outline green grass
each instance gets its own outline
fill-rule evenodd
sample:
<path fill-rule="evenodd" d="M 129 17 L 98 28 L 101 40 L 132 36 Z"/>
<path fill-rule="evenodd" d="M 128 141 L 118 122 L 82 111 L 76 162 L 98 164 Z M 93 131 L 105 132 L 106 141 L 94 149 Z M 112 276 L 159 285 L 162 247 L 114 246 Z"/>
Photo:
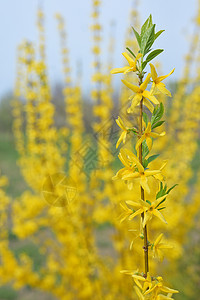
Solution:
<path fill-rule="evenodd" d="M 17 293 L 17 291 L 16 291 L 9 286 L 4 286 L 0 287 L 0 299 L 3 300 L 14 300 L 19 299 Z"/>
<path fill-rule="evenodd" d="M 197 175 L 200 169 L 200 158 L 199 160 L 200 154 L 200 139 L 197 141 L 198 145 L 197 150 L 193 158 L 191 163 L 191 167 L 193 171 L 193 174 L 191 178 L 188 183 L 190 185 L 194 185 L 196 183 L 197 179 Z"/>
<path fill-rule="evenodd" d="M 33 262 L 33 269 L 34 271 L 38 271 L 45 261 L 45 256 L 40 253 L 38 245 L 36 245 L 33 243 L 29 241 L 25 244 L 19 240 L 15 245 L 13 251 L 17 259 L 18 257 L 19 259 L 20 254 L 24 254 L 23 253 L 30 257 Z"/>
<path fill-rule="evenodd" d="M 7 194 L 10 196 L 15 197 L 20 196 L 21 192 L 25 190 L 26 186 L 25 182 L 20 172 L 19 166 L 17 165 L 17 161 L 19 157 L 17 152 L 15 148 L 14 139 L 14 138 L 11 134 L 7 134 L 3 133 L 0 132 L 0 168 L 1 174 L 7 176 L 8 180 L 9 180 L 9 184 L 6 189 Z"/>

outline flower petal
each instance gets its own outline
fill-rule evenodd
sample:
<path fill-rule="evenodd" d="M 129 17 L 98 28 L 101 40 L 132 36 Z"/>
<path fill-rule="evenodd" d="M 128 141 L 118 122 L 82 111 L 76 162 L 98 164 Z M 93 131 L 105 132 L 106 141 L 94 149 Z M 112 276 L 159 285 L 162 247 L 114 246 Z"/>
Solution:
<path fill-rule="evenodd" d="M 146 141 L 149 151 L 152 149 L 152 145 L 153 143 L 151 137 L 148 137 L 147 136 Z"/>
<path fill-rule="evenodd" d="M 155 138 L 163 136 L 167 133 L 165 132 L 160 133 L 162 134 L 157 133 L 151 132 L 151 137 Z"/>
<path fill-rule="evenodd" d="M 170 90 L 169 92 L 165 87 L 165 84 L 161 82 L 157 84 L 156 85 L 157 89 L 162 93 L 170 97 L 172 97 L 171 92 L 170 94 Z"/>
<path fill-rule="evenodd" d="M 118 147 L 123 140 L 123 143 L 125 143 L 125 141 L 127 133 L 126 132 L 122 132 L 117 142 L 116 147 L 117 149 Z"/>
<path fill-rule="evenodd" d="M 157 245 L 158 244 L 159 244 L 163 236 L 163 233 L 161 233 L 157 238 L 154 243 L 155 248 Z"/>
<path fill-rule="evenodd" d="M 144 168 L 141 163 L 140 163 L 138 159 L 134 154 L 135 153 L 133 153 L 129 150 L 128 149 L 124 149 L 124 153 L 125 152 L 128 157 L 129 155 L 130 160 L 136 164 L 138 168 L 139 172 L 144 172 Z"/>
<path fill-rule="evenodd" d="M 158 76 L 155 68 L 153 64 L 149 63 L 151 64 L 149 64 L 151 69 L 151 75 L 154 82 Z"/>
<path fill-rule="evenodd" d="M 126 131 L 127 130 L 121 118 L 118 116 L 119 117 L 115 120 L 117 124 L 122 130 Z"/>
<path fill-rule="evenodd" d="M 120 68 L 116 68 L 112 69 L 110 73 L 113 74 L 123 73 L 127 71 L 127 69 L 131 68 L 128 66 L 127 66 Z"/>
<path fill-rule="evenodd" d="M 141 92 L 139 87 L 135 85 L 134 85 L 129 82 L 125 80 L 121 80 L 126 86 L 134 92 L 136 93 L 140 93 Z"/>
<path fill-rule="evenodd" d="M 143 97 L 143 104 L 148 108 L 151 113 L 153 112 L 154 108 L 154 107 L 150 101 L 146 98 Z"/>
<path fill-rule="evenodd" d="M 156 209 L 154 209 L 153 212 L 153 214 L 157 217 L 163 222 L 166 224 L 167 224 L 167 222 L 164 217 L 161 213 L 161 212 Z"/>
<path fill-rule="evenodd" d="M 148 212 L 147 211 L 144 215 L 143 226 L 143 229 L 147 223 L 152 219 L 152 213 Z"/>
<path fill-rule="evenodd" d="M 161 82 L 162 81 L 169 76 L 174 72 L 175 68 L 173 70 L 166 75 L 158 77 L 157 80 L 157 82 Z"/>
<path fill-rule="evenodd" d="M 143 213 L 143 209 L 141 208 L 137 210 L 137 211 L 130 215 L 129 220 L 131 220 L 138 215 L 142 213 Z"/>
<path fill-rule="evenodd" d="M 127 112 L 130 113 L 134 112 L 135 107 L 139 104 L 142 99 L 142 94 L 137 93 L 133 98 L 130 108 L 128 108 Z"/>
<path fill-rule="evenodd" d="M 148 91 L 144 91 L 142 95 L 147 98 L 156 105 L 160 104 L 159 103 L 159 102 L 156 98 L 155 96 L 151 95 L 152 94 Z"/>
<path fill-rule="evenodd" d="M 145 170 L 145 176 L 149 177 L 147 176 L 153 176 L 160 173 L 162 171 L 158 170 Z"/>
<path fill-rule="evenodd" d="M 138 172 L 133 172 L 135 173 L 131 173 L 123 175 L 122 178 L 124 180 L 128 180 L 138 178 L 140 177 L 140 173 Z"/>
<path fill-rule="evenodd" d="M 131 67 L 132 65 L 133 67 L 134 62 L 135 63 L 133 59 L 130 57 L 128 53 L 124 52 L 122 54 L 126 59 Z"/>
<path fill-rule="evenodd" d="M 130 168 L 130 162 L 128 160 L 125 152 L 124 149 L 121 149 L 120 153 L 119 153 L 118 157 L 122 163 L 125 167 Z"/>
<path fill-rule="evenodd" d="M 135 148 L 137 152 L 139 147 L 145 139 L 145 135 L 143 135 L 137 142 Z"/>
<path fill-rule="evenodd" d="M 141 207 L 141 204 L 139 202 L 135 202 L 131 200 L 126 200 L 128 201 L 124 201 L 129 205 L 130 205 L 134 207 Z"/>
<path fill-rule="evenodd" d="M 141 175 L 140 184 L 145 191 L 149 194 L 150 192 L 149 185 L 148 187 L 147 179 L 145 175 Z"/>
<path fill-rule="evenodd" d="M 143 90 L 147 90 L 146 89 L 151 77 L 151 74 L 149 73 L 146 78 L 144 82 L 140 85 L 140 90 L 145 91 Z"/>

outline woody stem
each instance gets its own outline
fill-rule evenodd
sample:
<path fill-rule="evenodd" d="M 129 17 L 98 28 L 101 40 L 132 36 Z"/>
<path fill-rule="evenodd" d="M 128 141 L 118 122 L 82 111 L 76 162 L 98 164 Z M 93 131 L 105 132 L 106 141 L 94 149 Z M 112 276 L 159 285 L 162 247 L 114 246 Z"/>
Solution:
<path fill-rule="evenodd" d="M 144 254 L 145 272 L 145 276 L 147 276 L 147 272 L 149 272 L 149 268 L 148 253 L 148 246 L 147 231 L 147 227 L 145 224 L 145 226 L 143 229 L 144 240 L 144 244 L 143 248 L 144 250 Z M 143 105 L 143 97 L 142 100 L 140 102 L 140 107 L 139 124 L 139 139 L 142 135 L 142 123 Z M 142 143 L 139 148 L 139 160 L 142 165 Z M 144 190 L 141 185 L 141 198 L 144 202 L 145 201 Z M 141 214 L 142 222 L 144 219 L 144 213 Z M 140 85 L 142 84 L 142 78 L 140 78 L 139 86 Z"/>

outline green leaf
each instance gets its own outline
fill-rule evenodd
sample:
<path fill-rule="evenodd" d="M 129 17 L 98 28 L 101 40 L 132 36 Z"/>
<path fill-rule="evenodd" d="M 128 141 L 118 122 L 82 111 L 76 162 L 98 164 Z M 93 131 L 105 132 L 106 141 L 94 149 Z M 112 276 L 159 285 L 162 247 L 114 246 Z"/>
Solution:
<path fill-rule="evenodd" d="M 149 151 L 148 147 L 146 143 L 146 140 L 142 142 L 142 157 L 144 158 L 148 155 Z"/>
<path fill-rule="evenodd" d="M 150 205 L 151 205 L 151 202 L 148 200 L 145 201 Z"/>
<path fill-rule="evenodd" d="M 164 189 L 163 188 L 163 184 L 164 183 L 160 182 L 160 190 Z"/>
<path fill-rule="evenodd" d="M 169 189 L 168 189 L 167 193 L 168 195 L 170 191 L 175 188 L 178 184 L 176 184 L 173 186 Z"/>
<path fill-rule="evenodd" d="M 155 35 L 155 39 L 153 40 L 155 40 L 161 35 L 159 34 L 163 34 L 161 33 L 165 31 L 166 30 L 162 30 L 158 31 Z"/>
<path fill-rule="evenodd" d="M 139 46 L 141 49 L 141 38 L 138 32 L 132 27 L 133 30 Z"/>
<path fill-rule="evenodd" d="M 167 207 L 163 207 L 158 209 L 159 211 L 165 209 Z"/>
<path fill-rule="evenodd" d="M 167 184 L 166 184 L 163 190 L 165 195 L 167 188 Z"/>
<path fill-rule="evenodd" d="M 148 117 L 146 113 L 144 111 L 143 114 L 143 119 L 147 127 L 148 123 Z"/>
<path fill-rule="evenodd" d="M 158 153 L 157 155 L 153 155 L 148 158 L 147 160 L 148 164 L 154 160 L 160 155 Z"/>
<path fill-rule="evenodd" d="M 153 25 L 152 20 L 152 16 L 150 13 L 150 15 L 143 25 L 142 24 L 141 33 L 141 38 L 143 36 L 147 29 Z"/>
<path fill-rule="evenodd" d="M 146 168 L 148 166 L 148 162 L 145 158 L 142 163 L 144 168 Z"/>
<path fill-rule="evenodd" d="M 156 195 L 156 199 L 158 199 L 158 198 L 163 196 L 165 194 L 164 189 L 167 190 L 165 188 L 166 184 L 163 189 L 163 184 L 164 183 L 160 182 L 160 189 Z"/>
<path fill-rule="evenodd" d="M 134 58 L 136 58 L 135 54 L 129 49 L 131 48 L 126 47 L 127 50 L 132 54 Z"/>
<path fill-rule="evenodd" d="M 164 198 L 155 208 L 159 207 L 162 203 L 166 201 L 166 198 Z M 163 194 L 163 196 L 164 196 L 164 195 Z M 161 197 L 162 197 L 162 196 L 161 195 Z M 159 198 L 159 197 L 158 196 L 158 198 Z"/>
<path fill-rule="evenodd" d="M 137 157 L 137 152 L 134 146 L 133 148 L 133 152 Z"/>
<path fill-rule="evenodd" d="M 144 57 L 147 53 L 148 53 L 154 41 L 154 38 L 155 24 L 153 25 L 149 28 L 148 28 L 144 34 L 141 38 L 141 51 Z"/>
<path fill-rule="evenodd" d="M 146 66 L 148 62 L 147 61 L 143 61 L 145 62 L 142 62 L 142 69 L 143 71 Z"/>
<path fill-rule="evenodd" d="M 156 123 L 150 128 L 154 129 L 162 125 L 165 121 L 160 121 Z"/>
<path fill-rule="evenodd" d="M 149 62 L 155 58 L 157 56 L 165 50 L 163 49 L 157 49 L 155 50 L 154 50 L 147 56 L 146 61 Z"/>
<path fill-rule="evenodd" d="M 164 107 L 162 103 L 159 104 L 161 105 L 157 105 L 154 109 L 153 114 L 152 112 L 151 124 L 152 126 L 156 123 L 162 118 L 164 111 Z"/>

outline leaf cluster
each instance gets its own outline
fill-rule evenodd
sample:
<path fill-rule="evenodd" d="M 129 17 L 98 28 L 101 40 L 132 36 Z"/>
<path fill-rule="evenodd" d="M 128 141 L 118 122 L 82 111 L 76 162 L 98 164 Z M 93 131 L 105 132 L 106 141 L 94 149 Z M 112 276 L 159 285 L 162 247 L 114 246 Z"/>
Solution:
<path fill-rule="evenodd" d="M 156 105 L 153 111 L 151 118 L 151 128 L 152 130 L 162 125 L 165 121 L 160 121 L 160 120 L 162 117 L 164 113 L 164 106 L 161 102 L 159 105 Z M 143 119 L 147 127 L 149 120 L 149 119 L 148 115 L 144 112 L 143 113 Z"/>
<path fill-rule="evenodd" d="M 170 191 L 174 189 L 178 184 L 173 185 L 171 188 L 167 189 L 167 184 L 163 185 L 162 181 L 160 184 L 160 189 L 156 195 L 156 199 L 157 199 L 165 195 L 167 196 L 170 192 Z M 161 204 L 165 202 L 166 198 L 164 198 L 158 205 L 156 208 L 160 206 Z M 161 207 L 163 208 L 159 208 L 158 210 L 164 209 L 166 207 Z"/>
<path fill-rule="evenodd" d="M 156 105 L 153 111 L 151 119 L 151 128 L 154 129 L 162 125 L 165 121 L 160 121 L 164 113 L 164 106 L 161 102 L 159 105 Z"/>
<path fill-rule="evenodd" d="M 140 35 L 132 26 L 132 28 L 138 43 L 140 49 L 139 51 L 143 56 L 143 58 L 147 55 L 144 62 L 142 59 L 141 70 L 142 71 L 143 71 L 147 64 L 149 62 L 155 58 L 157 56 L 165 50 L 161 49 L 156 49 L 152 51 L 152 46 L 155 41 L 160 35 L 164 30 L 160 30 L 156 34 L 155 29 L 156 24 L 153 24 L 152 20 L 152 16 L 150 15 L 149 17 L 142 26 Z M 127 47 L 126 49 L 135 57 L 136 57 L 134 53 Z"/>

